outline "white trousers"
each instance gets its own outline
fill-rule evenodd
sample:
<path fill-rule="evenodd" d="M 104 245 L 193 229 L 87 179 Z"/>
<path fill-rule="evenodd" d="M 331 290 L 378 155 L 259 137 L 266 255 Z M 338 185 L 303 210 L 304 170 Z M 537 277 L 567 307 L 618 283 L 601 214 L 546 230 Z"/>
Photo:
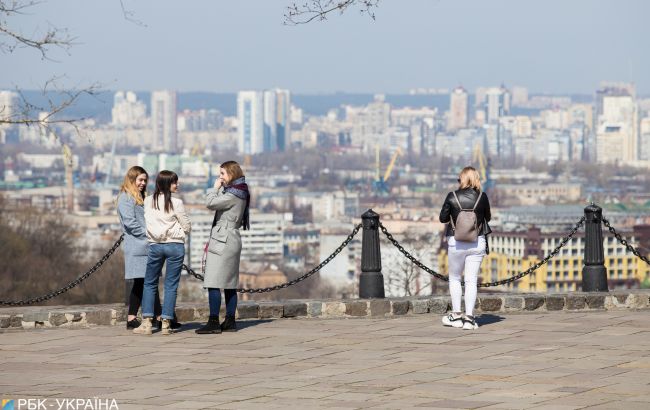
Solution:
<path fill-rule="evenodd" d="M 462 295 L 461 276 L 464 275 L 465 287 L 465 314 L 472 316 L 477 296 L 477 279 L 481 263 L 486 253 L 486 240 L 485 236 L 479 236 L 476 242 L 465 242 L 457 241 L 453 236 L 447 238 L 448 244 L 449 284 L 453 312 L 461 312 L 461 299 Z"/>

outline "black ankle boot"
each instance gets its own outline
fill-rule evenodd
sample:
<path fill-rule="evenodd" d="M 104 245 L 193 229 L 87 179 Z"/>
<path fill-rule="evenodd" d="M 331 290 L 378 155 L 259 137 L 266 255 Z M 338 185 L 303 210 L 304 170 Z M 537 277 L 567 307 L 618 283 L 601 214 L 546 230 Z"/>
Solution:
<path fill-rule="evenodd" d="M 219 334 L 222 332 L 219 324 L 219 320 L 218 316 L 210 316 L 206 325 L 200 328 L 195 330 L 195 333 L 200 334 Z"/>
<path fill-rule="evenodd" d="M 221 325 L 221 330 L 224 332 L 236 332 L 237 328 L 234 316 L 226 316 L 224 321 Z"/>

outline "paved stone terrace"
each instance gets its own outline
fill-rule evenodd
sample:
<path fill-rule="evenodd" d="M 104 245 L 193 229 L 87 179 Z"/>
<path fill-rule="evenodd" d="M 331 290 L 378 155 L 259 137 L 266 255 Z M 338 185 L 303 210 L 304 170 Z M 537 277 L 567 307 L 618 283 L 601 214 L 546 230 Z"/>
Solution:
<path fill-rule="evenodd" d="M 494 313 L 480 317 L 481 329 L 470 331 L 441 327 L 439 315 L 427 314 L 388 318 L 340 319 L 273 319 L 244 321 L 238 333 L 200 336 L 193 332 L 199 323 L 189 323 L 182 332 L 169 336 L 135 336 L 121 327 L 60 328 L 4 331 L 0 336 L 0 393 L 2 398 L 115 398 L 120 409 L 169 409 L 324 408 L 405 408 L 558 409 L 597 408 L 650 409 L 650 311 L 604 311 L 586 312 Z"/>
<path fill-rule="evenodd" d="M 263 319 L 286 318 L 340 318 L 367 317 L 382 318 L 405 315 L 434 313 L 442 314 L 451 309 L 449 296 L 417 296 L 413 297 L 377 299 L 327 300 L 293 300 L 257 302 L 253 301 L 239 302 L 237 309 L 237 319 Z M 572 311 L 576 312 L 599 311 L 624 311 L 650 308 L 650 290 L 634 290 L 594 293 L 583 293 L 575 292 L 555 294 L 515 293 L 479 294 L 475 308 L 475 312 L 494 314 L 518 312 Z M 127 319 L 127 309 L 123 304 L 108 305 L 64 306 L 24 306 L 0 308 L 0 328 L 13 328 L 36 329 L 46 327 L 80 327 L 96 325 L 122 325 Z M 204 303 L 180 303 L 175 310 L 181 322 L 206 321 L 209 313 L 208 305 Z"/>

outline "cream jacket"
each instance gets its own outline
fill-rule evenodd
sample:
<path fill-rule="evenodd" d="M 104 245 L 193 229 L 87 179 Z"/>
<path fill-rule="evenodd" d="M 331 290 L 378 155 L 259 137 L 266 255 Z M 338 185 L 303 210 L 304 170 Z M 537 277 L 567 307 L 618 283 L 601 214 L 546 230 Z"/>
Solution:
<path fill-rule="evenodd" d="M 158 243 L 184 243 L 186 236 L 191 232 L 191 222 L 185 210 L 182 200 L 172 197 L 173 210 L 168 213 L 164 212 L 164 196 L 160 194 L 158 200 L 158 209 L 153 208 L 153 195 L 145 198 L 144 205 L 147 238 L 149 242 Z"/>

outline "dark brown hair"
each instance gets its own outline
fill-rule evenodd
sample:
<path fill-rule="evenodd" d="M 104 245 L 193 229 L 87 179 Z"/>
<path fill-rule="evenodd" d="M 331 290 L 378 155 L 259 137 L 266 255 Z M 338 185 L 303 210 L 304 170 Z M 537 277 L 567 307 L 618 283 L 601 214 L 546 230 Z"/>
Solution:
<path fill-rule="evenodd" d="M 177 183 L 178 179 L 177 174 L 172 171 L 163 170 L 158 173 L 156 180 L 156 186 L 153 198 L 153 205 L 155 209 L 160 209 L 158 203 L 158 195 L 163 193 L 164 197 L 164 209 L 167 214 L 173 209 L 171 188 L 172 183 Z"/>

